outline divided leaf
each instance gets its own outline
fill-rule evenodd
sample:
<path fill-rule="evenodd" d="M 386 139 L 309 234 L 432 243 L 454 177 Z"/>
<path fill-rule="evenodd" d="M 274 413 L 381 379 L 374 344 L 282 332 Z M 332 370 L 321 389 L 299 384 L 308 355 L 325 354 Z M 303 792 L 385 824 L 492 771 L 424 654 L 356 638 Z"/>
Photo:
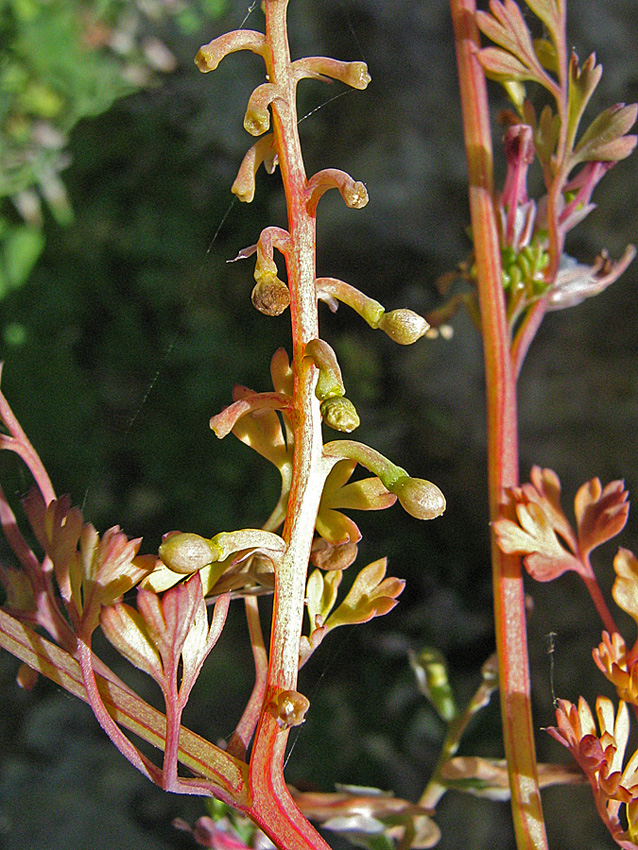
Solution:
<path fill-rule="evenodd" d="M 490 0 L 490 14 L 479 10 L 476 14 L 476 21 L 481 32 L 496 44 L 499 48 L 485 48 L 479 51 L 478 57 L 487 74 L 501 82 L 508 80 L 533 80 L 547 87 L 552 82 L 543 69 L 536 52 L 531 35 L 520 10 L 514 0 Z M 542 9 L 549 19 L 549 9 Z M 547 4 L 539 3 L 541 7 Z"/>
<path fill-rule="evenodd" d="M 210 628 L 199 572 L 189 579 L 165 592 L 162 597 L 149 590 L 138 589 L 138 611 L 123 602 L 103 609 L 100 620 L 105 635 L 115 648 L 134 665 L 156 680 L 166 695 L 179 692 L 179 700 L 182 705 L 186 702 L 204 661 L 216 642 L 224 625 L 230 598 L 224 595 L 216 603 Z M 179 689 L 177 679 L 181 674 Z"/>
<path fill-rule="evenodd" d="M 555 42 L 561 30 L 561 17 L 556 0 L 524 0 L 530 9 L 543 23 L 552 37 Z"/>
<path fill-rule="evenodd" d="M 632 104 L 628 106 L 623 103 L 618 103 L 605 110 L 593 120 L 575 147 L 572 159 L 572 166 L 580 162 L 591 161 L 616 161 L 627 158 L 636 146 L 637 139 L 636 135 L 626 135 L 635 122 L 638 112 L 638 104 Z"/>
<path fill-rule="evenodd" d="M 624 488 L 624 481 L 612 481 L 603 488 L 599 479 L 594 478 L 579 489 L 574 501 L 577 523 L 580 552 L 585 554 L 617 535 L 625 526 L 629 512 L 628 493 Z"/>
<path fill-rule="evenodd" d="M 581 119 L 586 107 L 602 76 L 602 65 L 596 65 L 596 56 L 593 52 L 580 68 L 576 53 L 572 53 L 569 66 L 568 107 L 568 121 L 570 137 L 574 138 Z"/>
<path fill-rule="evenodd" d="M 70 506 L 68 496 L 53 501 L 46 507 L 40 492 L 34 488 L 25 500 L 25 510 L 37 538 L 52 562 L 58 587 L 73 617 L 82 622 L 83 629 L 91 633 L 97 625 L 101 606 L 113 603 L 150 573 L 156 564 L 153 557 L 136 557 L 142 538 L 131 540 L 116 526 L 107 530 L 101 538 L 92 524 L 83 524 L 82 512 Z"/>
<path fill-rule="evenodd" d="M 382 558 L 363 568 L 356 578 L 347 596 L 325 623 L 326 629 L 330 630 L 342 625 L 367 622 L 376 616 L 380 616 L 389 612 L 396 606 L 398 597 L 405 587 L 405 581 L 392 577 L 384 578 L 387 566 L 387 558 Z"/>
<path fill-rule="evenodd" d="M 533 502 L 515 505 L 518 523 L 508 519 L 501 519 L 494 523 L 494 528 L 499 546 L 504 553 L 523 555 L 526 568 L 532 577 L 539 581 L 550 581 L 569 570 L 581 571 L 582 566 L 579 560 L 562 546 L 550 521 L 540 504 Z"/>
<path fill-rule="evenodd" d="M 550 581 L 571 569 L 584 576 L 591 575 L 590 552 L 619 533 L 626 523 L 629 507 L 623 481 L 612 481 L 603 488 L 599 480 L 595 478 L 583 485 L 575 496 L 576 534 L 562 511 L 560 500 L 560 482 L 554 471 L 534 466 L 531 473 L 532 483 L 508 491 L 517 520 L 505 514 L 493 524 L 498 544 L 505 553 L 523 555 L 526 568 L 533 577 L 540 581 Z"/>

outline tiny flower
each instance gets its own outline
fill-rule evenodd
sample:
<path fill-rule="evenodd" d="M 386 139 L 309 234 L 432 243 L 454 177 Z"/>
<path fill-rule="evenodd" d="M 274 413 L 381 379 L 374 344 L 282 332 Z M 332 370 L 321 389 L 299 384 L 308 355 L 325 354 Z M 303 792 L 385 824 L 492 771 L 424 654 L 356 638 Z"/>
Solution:
<path fill-rule="evenodd" d="M 565 254 L 561 257 L 561 264 L 555 281 L 550 291 L 548 310 L 559 310 L 574 306 L 586 299 L 599 294 L 618 279 L 635 257 L 636 251 L 634 245 L 629 245 L 619 261 L 611 261 L 606 251 L 601 252 L 592 265 L 582 264 Z"/>

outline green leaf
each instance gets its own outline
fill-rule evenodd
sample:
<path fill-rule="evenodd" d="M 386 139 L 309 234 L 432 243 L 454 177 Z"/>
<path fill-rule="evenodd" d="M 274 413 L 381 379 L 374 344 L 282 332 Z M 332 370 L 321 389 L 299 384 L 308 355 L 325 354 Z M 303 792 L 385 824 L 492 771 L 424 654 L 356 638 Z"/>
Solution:
<path fill-rule="evenodd" d="M 560 119 L 558 115 L 554 114 L 549 105 L 546 105 L 541 112 L 537 126 L 534 135 L 534 139 L 536 152 L 543 166 L 547 169 L 551 169 L 552 158 L 556 148 L 560 130 Z"/>
<path fill-rule="evenodd" d="M 558 58 L 555 46 L 552 42 L 546 39 L 535 39 L 533 42 L 534 49 L 539 62 L 544 69 L 557 73 L 558 71 Z"/>
<path fill-rule="evenodd" d="M 586 161 L 613 161 L 625 158 L 634 149 L 636 142 L 636 136 L 624 136 L 634 124 L 638 113 L 638 104 L 627 105 L 620 103 L 612 106 L 602 112 L 589 126 L 579 141 L 574 150 L 573 164 Z"/>
<path fill-rule="evenodd" d="M 575 137 L 579 124 L 585 109 L 602 76 L 602 65 L 596 65 L 596 57 L 593 52 L 583 64 L 582 69 L 579 65 L 577 55 L 572 53 L 569 68 L 568 103 L 568 120 L 569 136 L 572 141 Z"/>
<path fill-rule="evenodd" d="M 4 268 L 9 288 L 16 288 L 22 286 L 28 278 L 44 247 L 44 235 L 40 229 L 25 225 L 11 228 L 3 240 L 3 252 Z"/>
<path fill-rule="evenodd" d="M 556 0 L 524 0 L 530 9 L 546 26 L 554 41 L 557 41 L 558 35 L 561 29 L 561 20 Z"/>

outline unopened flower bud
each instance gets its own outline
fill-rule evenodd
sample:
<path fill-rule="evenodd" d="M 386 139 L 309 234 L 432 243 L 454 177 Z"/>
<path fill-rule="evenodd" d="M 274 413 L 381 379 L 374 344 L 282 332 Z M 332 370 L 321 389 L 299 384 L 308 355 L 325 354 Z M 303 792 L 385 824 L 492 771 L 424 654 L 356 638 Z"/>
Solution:
<path fill-rule="evenodd" d="M 332 397 L 324 400 L 321 404 L 320 410 L 324 421 L 327 425 L 335 430 L 342 432 L 349 433 L 359 426 L 360 420 L 356 410 L 352 402 L 348 399 L 344 397 Z"/>
<path fill-rule="evenodd" d="M 354 209 L 360 209 L 366 206 L 369 200 L 369 197 L 365 186 L 361 181 L 353 182 L 342 190 L 342 196 L 347 206 Z"/>
<path fill-rule="evenodd" d="M 172 571 L 185 574 L 193 573 L 205 567 L 219 559 L 220 549 L 210 540 L 193 533 L 176 533 L 166 537 L 164 541 L 159 548 L 159 556 L 163 563 Z"/>
<path fill-rule="evenodd" d="M 249 106 L 245 114 L 244 121 L 244 127 L 247 132 L 254 136 L 259 136 L 268 130 L 270 126 L 270 114 L 267 108 L 256 106 Z"/>
<path fill-rule="evenodd" d="M 284 312 L 288 307 L 290 303 L 290 296 L 288 288 L 280 279 L 273 275 L 265 274 L 260 277 L 252 291 L 251 300 L 256 309 L 265 315 L 272 316 L 277 316 Z"/>
<path fill-rule="evenodd" d="M 406 512 L 418 519 L 432 519 L 442 515 L 446 507 L 445 499 L 439 488 L 429 481 L 406 476 L 401 478 L 390 487 L 390 491 L 396 495 Z"/>
<path fill-rule="evenodd" d="M 429 325 L 425 319 L 413 311 L 408 309 L 398 309 L 383 314 L 379 320 L 378 327 L 383 331 L 394 341 L 402 345 L 409 345 L 415 342 L 427 332 Z"/>
<path fill-rule="evenodd" d="M 347 73 L 344 77 L 344 82 L 353 88 L 360 90 L 364 90 L 371 81 L 371 77 L 368 71 L 368 68 L 365 62 L 349 62 L 347 69 Z"/>
<path fill-rule="evenodd" d="M 446 660 L 441 652 L 434 648 L 429 647 L 422 650 L 418 655 L 414 653 L 410 653 L 410 663 L 415 674 L 420 690 L 431 702 L 442 719 L 448 723 L 458 714 L 449 680 Z"/>

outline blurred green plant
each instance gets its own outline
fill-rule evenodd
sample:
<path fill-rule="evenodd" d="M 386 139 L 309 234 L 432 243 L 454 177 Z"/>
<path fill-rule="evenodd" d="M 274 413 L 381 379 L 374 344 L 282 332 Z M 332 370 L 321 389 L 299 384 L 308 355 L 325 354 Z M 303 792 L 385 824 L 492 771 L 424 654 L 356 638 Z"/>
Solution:
<path fill-rule="evenodd" d="M 73 218 L 72 208 L 60 174 L 70 162 L 67 146 L 70 131 L 80 120 L 106 112 L 118 99 L 156 83 L 159 75 L 175 70 L 178 61 L 158 34 L 161 25 L 172 22 L 182 31 L 189 34 L 223 11 L 226 0 L 196 0 L 189 2 L 110 0 L 0 0 L 0 43 L 4 45 L 0 57 L 0 297 L 25 283 L 44 246 L 42 202 L 60 225 L 69 224 Z"/>

